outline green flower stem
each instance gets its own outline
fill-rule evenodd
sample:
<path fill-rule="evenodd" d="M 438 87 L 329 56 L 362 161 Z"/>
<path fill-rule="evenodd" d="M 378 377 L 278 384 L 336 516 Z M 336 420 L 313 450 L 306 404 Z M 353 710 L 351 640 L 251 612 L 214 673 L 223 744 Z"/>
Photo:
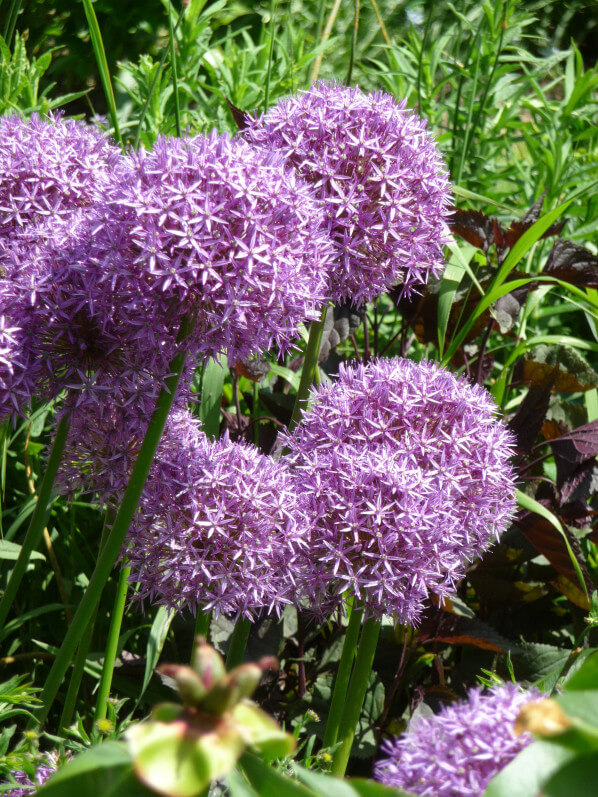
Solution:
<path fill-rule="evenodd" d="M 131 570 L 129 566 L 123 566 L 120 573 L 105 652 L 103 665 L 96 703 L 95 718 L 96 723 L 106 717 L 108 700 L 110 693 L 115 662 L 118 650 L 118 644 L 125 607 L 128 588 L 128 580 Z"/>
<path fill-rule="evenodd" d="M 335 776 L 343 777 L 348 763 L 357 725 L 361 712 L 368 685 L 381 626 L 381 622 L 373 617 L 364 622 L 353 672 L 346 697 L 345 707 L 338 732 L 338 739 L 342 743 L 333 755 L 332 772 Z"/>
<path fill-rule="evenodd" d="M 0 605 L 0 629 L 4 626 L 23 576 L 26 571 L 31 554 L 38 546 L 46 524 L 51 505 L 54 482 L 64 449 L 70 423 L 69 415 L 64 415 L 58 425 L 42 482 L 40 488 L 36 505 L 23 543 Z"/>
<path fill-rule="evenodd" d="M 348 686 L 356 650 L 363 614 L 363 607 L 355 607 L 351 612 L 348 625 L 343 643 L 342 651 L 329 710 L 323 741 L 323 747 L 330 747 L 336 743 L 346 699 Z"/>
<path fill-rule="evenodd" d="M 59 734 L 63 734 L 64 730 L 70 726 L 75 708 L 88 655 L 92 643 L 95 623 L 98 608 L 97 606 L 78 647 L 68 688 L 58 730 Z M 112 512 L 108 511 L 105 517 L 98 551 L 101 552 L 105 544 L 113 518 Z"/>
<path fill-rule="evenodd" d="M 132 520 L 144 486 L 172 404 L 185 362 L 185 352 L 180 352 L 172 361 L 169 369 L 170 375 L 161 391 L 121 503 L 109 535 L 79 606 L 48 676 L 41 696 L 42 706 L 36 711 L 36 718 L 41 725 L 45 721 L 72 659 L 74 653 L 99 602 L 103 588 L 121 551 L 127 531 Z M 190 332 L 190 321 L 183 319 L 178 338 L 179 342 Z"/>
<path fill-rule="evenodd" d="M 242 663 L 252 623 L 250 620 L 244 617 L 240 617 L 236 622 L 231 638 L 230 644 L 226 658 L 226 669 L 231 670 Z"/>
<path fill-rule="evenodd" d="M 176 61 L 175 42 L 172 20 L 172 2 L 170 1 L 167 9 L 169 25 L 169 43 L 173 89 L 175 113 L 175 121 L 176 133 L 179 138 L 181 137 L 181 124 L 180 107 L 178 86 L 177 65 Z M 181 15 L 184 13 L 181 10 Z"/>
<path fill-rule="evenodd" d="M 308 394 L 318 367 L 318 358 L 327 309 L 326 305 L 322 311 L 321 318 L 317 321 L 312 322 L 306 347 L 298 392 L 295 400 L 290 427 L 291 431 L 296 426 L 300 419 L 303 411 L 307 403 Z"/>
<path fill-rule="evenodd" d="M 209 632 L 211 620 L 211 612 L 203 613 L 198 608 L 197 612 L 191 657 L 191 666 L 193 666 L 194 660 L 199 638 L 202 638 L 209 642 Z"/>

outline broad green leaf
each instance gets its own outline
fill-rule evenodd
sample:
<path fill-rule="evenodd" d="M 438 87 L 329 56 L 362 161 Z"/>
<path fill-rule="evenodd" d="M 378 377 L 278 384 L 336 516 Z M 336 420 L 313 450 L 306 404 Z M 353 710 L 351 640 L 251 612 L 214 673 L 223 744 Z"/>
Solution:
<path fill-rule="evenodd" d="M 451 307 L 459 285 L 467 272 L 482 296 L 483 290 L 469 266 L 468 260 L 461 250 L 467 248 L 472 252 L 476 250 L 474 246 L 459 247 L 454 241 L 447 245 L 453 255 L 454 262 L 449 262 L 443 274 L 438 296 L 438 303 L 437 318 L 439 350 L 442 355 Z"/>
<path fill-rule="evenodd" d="M 72 761 L 60 768 L 44 786 L 35 793 L 47 797 L 108 797 L 149 797 L 154 792 L 149 792 L 134 776 L 131 757 L 124 744 L 116 742 L 105 742 L 75 757 Z"/>
<path fill-rule="evenodd" d="M 299 386 L 300 378 L 299 374 L 295 373 L 290 369 L 279 365 L 275 363 L 270 363 L 270 373 L 279 376 L 289 383 L 294 390 L 298 390 Z"/>
<path fill-rule="evenodd" d="M 240 762 L 240 768 L 251 785 L 260 797 L 311 797 L 315 794 L 325 797 L 331 797 L 331 792 L 315 792 L 302 784 L 276 770 L 255 756 L 244 754 Z"/>
<path fill-rule="evenodd" d="M 586 659 L 580 668 L 567 678 L 564 685 L 567 691 L 588 690 L 598 689 L 598 650 L 594 649 Z"/>
<path fill-rule="evenodd" d="M 512 207 L 499 202 L 488 197 L 475 192 L 458 185 L 453 185 L 453 193 L 464 198 L 473 200 L 478 203 L 486 204 L 501 208 L 510 212 L 513 213 L 515 212 Z"/>
<path fill-rule="evenodd" d="M 573 759 L 576 755 L 573 751 L 547 741 L 537 741 L 528 746 L 493 779 L 483 793 L 483 797 L 536 797 L 547 779 L 564 764 Z"/>
<path fill-rule="evenodd" d="M 594 752 L 577 756 L 563 766 L 545 782 L 542 792 L 543 797 L 595 797 L 598 786 L 598 754 Z"/>
<path fill-rule="evenodd" d="M 258 797 L 257 793 L 248 783 L 238 770 L 234 770 L 226 776 L 226 784 L 230 793 L 230 797 Z"/>

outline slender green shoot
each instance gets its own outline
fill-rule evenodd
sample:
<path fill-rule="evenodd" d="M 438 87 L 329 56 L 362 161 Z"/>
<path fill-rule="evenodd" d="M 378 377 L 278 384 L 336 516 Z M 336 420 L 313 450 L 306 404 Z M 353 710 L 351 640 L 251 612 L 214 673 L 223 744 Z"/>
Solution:
<path fill-rule="evenodd" d="M 358 723 L 367 689 L 381 627 L 380 621 L 375 618 L 370 618 L 364 623 L 357 651 L 357 655 L 354 667 L 345 701 L 345 706 L 337 737 L 341 744 L 333 754 L 332 773 L 340 777 L 344 776 L 354 739 L 356 727 Z"/>
<path fill-rule="evenodd" d="M 330 747 L 336 743 L 346 699 L 347 689 L 356 652 L 358 639 L 363 615 L 363 607 L 354 607 L 350 613 L 349 622 L 346 632 L 329 710 L 322 747 Z"/>
<path fill-rule="evenodd" d="M 275 18 L 276 0 L 270 0 L 270 38 L 269 45 L 264 98 L 264 110 L 267 111 L 269 107 L 270 97 L 270 91 L 274 44 L 276 29 Z"/>
<path fill-rule="evenodd" d="M 360 5 L 360 0 L 354 0 L 354 17 L 352 29 L 351 43 L 349 57 L 349 61 L 346 79 L 346 84 L 350 85 L 351 82 L 354 63 L 355 54 L 357 46 L 357 41 L 359 25 Z"/>
<path fill-rule="evenodd" d="M 170 1 L 167 9 L 169 28 L 169 45 L 171 65 L 175 114 L 176 135 L 181 138 L 181 123 L 180 106 L 178 86 L 177 66 L 175 46 L 175 38 L 172 20 L 172 2 Z"/>
<path fill-rule="evenodd" d="M 120 130 L 118 119 L 115 99 L 106 56 L 103 41 L 94 8 L 91 0 L 82 0 L 87 21 L 91 40 L 99 71 L 109 112 L 112 120 L 112 124 L 116 140 L 123 146 L 123 141 Z"/>
<path fill-rule="evenodd" d="M 0 604 L 0 629 L 4 626 L 23 576 L 26 571 L 31 554 L 38 546 L 46 524 L 51 505 L 54 481 L 59 467 L 67 437 L 70 423 L 69 415 L 64 414 L 57 427 L 56 432 L 33 514 L 23 543 Z"/>
<path fill-rule="evenodd" d="M 327 311 L 327 307 L 323 307 L 321 318 L 317 321 L 312 322 L 306 347 L 300 382 L 294 405 L 290 427 L 292 429 L 297 425 L 305 408 L 310 388 L 314 381 L 314 376 L 318 367 L 318 358 L 323 330 Z"/>
<path fill-rule="evenodd" d="M 120 572 L 111 620 L 105 652 L 103 665 L 96 703 L 95 718 L 96 723 L 106 717 L 108 700 L 110 693 L 115 662 L 118 651 L 118 645 L 125 607 L 128 588 L 128 580 L 131 571 L 129 566 L 123 566 Z"/>

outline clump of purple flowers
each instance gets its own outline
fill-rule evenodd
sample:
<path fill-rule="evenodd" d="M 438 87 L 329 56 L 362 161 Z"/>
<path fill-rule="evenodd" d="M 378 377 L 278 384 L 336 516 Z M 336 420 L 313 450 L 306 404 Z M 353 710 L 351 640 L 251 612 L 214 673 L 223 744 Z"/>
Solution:
<path fill-rule="evenodd" d="M 311 185 L 326 209 L 328 228 L 338 252 L 332 283 L 334 300 L 349 298 L 359 304 L 372 299 L 399 282 L 406 294 L 432 276 L 438 276 L 443 268 L 443 247 L 449 238 L 447 223 L 451 201 L 449 181 L 445 166 L 424 121 L 390 96 L 381 92 L 366 95 L 359 89 L 321 82 L 306 91 L 280 101 L 266 113 L 250 121 L 244 135 L 249 142 L 277 150 Z"/>
<path fill-rule="evenodd" d="M 404 736 L 383 742 L 381 749 L 386 756 L 375 765 L 375 779 L 396 788 L 427 797 L 481 797 L 490 780 L 532 741 L 529 733 L 515 736 L 514 723 L 522 707 L 527 703 L 540 697 L 540 693 L 535 690 L 521 692 L 515 684 L 506 684 L 494 688 L 485 695 L 480 687 L 469 690 L 467 700 L 443 707 L 437 715 L 419 719 L 411 725 Z"/>
<path fill-rule="evenodd" d="M 15 115 L 0 118 L 0 239 L 10 238 L 28 225 L 67 218 L 76 208 L 87 208 L 98 201 L 107 182 L 120 162 L 120 151 L 99 131 L 80 122 L 61 119 L 59 114 L 43 120 L 34 115 L 27 121 Z"/>
<path fill-rule="evenodd" d="M 333 604 L 345 590 L 357 596 L 372 616 L 394 615 L 404 622 L 418 622 L 431 591 L 439 595 L 449 594 L 465 572 L 466 563 L 489 547 L 493 540 L 505 529 L 514 512 L 514 473 L 509 463 L 513 441 L 505 425 L 495 417 L 496 408 L 488 393 L 432 363 L 382 359 L 354 367 L 341 365 L 338 380 L 312 392 L 311 406 L 293 432 L 282 437 L 300 490 L 307 495 L 314 520 L 310 552 L 315 564 L 308 589 L 316 606 Z"/>
<path fill-rule="evenodd" d="M 231 442 L 227 437 L 211 442 L 187 412 L 177 412 L 170 418 L 142 496 L 138 513 L 129 532 L 128 546 L 124 554 L 131 567 L 131 580 L 139 585 L 138 598 L 179 609 L 188 608 L 253 617 L 263 611 L 279 611 L 292 601 L 305 559 L 309 520 L 294 489 L 288 468 L 249 445 Z"/>
<path fill-rule="evenodd" d="M 328 290 L 328 265 L 333 250 L 323 225 L 323 214 L 308 186 L 285 167 L 279 155 L 215 134 L 187 139 L 159 139 L 151 152 L 141 151 L 130 154 L 128 175 L 106 192 L 107 215 L 94 229 L 94 258 L 102 258 L 111 284 L 118 295 L 122 282 L 128 294 L 131 282 L 140 294 L 162 309 L 162 318 L 174 320 L 186 312 L 197 324 L 188 346 L 202 357 L 225 351 L 233 363 L 264 347 L 287 348 L 301 322 L 315 318 Z"/>
<path fill-rule="evenodd" d="M 35 773 L 34 780 L 31 779 L 27 773 L 21 770 L 10 773 L 18 785 L 24 788 L 17 787 L 4 793 L 8 797 L 28 797 L 38 790 L 33 787 L 43 785 L 57 770 L 59 763 L 59 754 L 55 752 L 48 752 L 44 754 L 44 759 L 39 765 Z M 67 751 L 66 757 L 67 761 L 71 756 Z"/>

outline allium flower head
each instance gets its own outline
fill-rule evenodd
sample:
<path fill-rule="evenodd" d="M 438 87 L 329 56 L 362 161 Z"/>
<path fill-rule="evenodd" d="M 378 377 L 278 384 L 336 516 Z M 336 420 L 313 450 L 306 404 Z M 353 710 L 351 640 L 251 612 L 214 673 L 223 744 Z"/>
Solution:
<path fill-rule="evenodd" d="M 514 730 L 514 723 L 523 705 L 540 697 L 540 693 L 535 690 L 520 692 L 515 684 L 506 684 L 494 688 L 486 694 L 479 688 L 470 689 L 467 700 L 443 707 L 437 715 L 419 719 L 411 725 L 404 736 L 383 742 L 381 749 L 386 757 L 379 760 L 375 767 L 375 779 L 390 786 L 427 797 L 481 797 L 490 780 L 532 741 L 528 732 L 516 737 Z"/>
<path fill-rule="evenodd" d="M 443 266 L 442 248 L 448 239 L 447 219 L 451 197 L 445 166 L 424 121 L 406 109 L 405 102 L 398 103 L 389 95 L 380 92 L 366 95 L 359 89 L 321 82 L 306 91 L 280 101 L 262 116 L 252 119 L 244 133 L 246 140 L 277 151 L 311 184 L 326 210 L 329 230 L 339 252 L 332 278 L 334 300 L 351 297 L 356 304 L 370 300 L 400 282 L 407 294 L 431 275 L 438 276 Z"/>
<path fill-rule="evenodd" d="M 165 315 L 189 313 L 198 321 L 192 345 L 203 355 L 226 350 L 233 363 L 272 343 L 284 349 L 296 335 L 299 323 L 317 316 L 317 310 L 327 294 L 328 265 L 333 249 L 323 225 L 323 214 L 307 186 L 284 166 L 279 156 L 214 133 L 209 138 L 201 136 L 189 139 L 159 139 L 151 152 L 142 151 L 130 154 L 128 175 L 113 186 L 105 198 L 110 211 L 105 222 L 94 230 L 94 247 L 105 252 L 106 265 L 117 288 L 121 275 L 128 283 L 133 275 L 140 291 L 163 305 Z M 115 246 L 115 218 L 118 242 Z"/>
<path fill-rule="evenodd" d="M 509 463 L 513 441 L 504 424 L 495 417 L 495 407 L 488 393 L 432 363 L 382 359 L 355 367 L 341 366 L 338 381 L 313 391 L 311 405 L 296 428 L 282 439 L 301 491 L 307 495 L 315 519 L 309 553 L 318 565 L 310 587 L 316 604 L 325 605 L 347 589 L 358 596 L 372 615 L 393 614 L 405 622 L 418 622 L 431 590 L 440 596 L 450 593 L 464 574 L 466 563 L 481 554 L 504 529 L 515 511 L 513 471 Z"/>
<path fill-rule="evenodd" d="M 180 412 L 171 416 L 141 500 L 139 510 L 130 531 L 125 556 L 131 567 L 131 580 L 139 584 L 138 597 L 171 607 L 210 610 L 253 617 L 262 611 L 279 611 L 292 601 L 308 535 L 308 519 L 293 488 L 290 475 L 285 466 L 262 454 L 254 447 L 224 439 L 210 442 L 188 413 Z"/>
<path fill-rule="evenodd" d="M 151 301 L 140 293 L 134 280 L 120 280 L 118 293 L 111 281 L 112 276 L 94 245 L 94 215 L 77 210 L 64 222 L 44 225 L 30 225 L 4 248 L 2 260 L 6 276 L 0 280 L 0 312 L 18 337 L 19 351 L 11 372 L 0 362 L 0 405 L 2 414 L 21 410 L 30 393 L 48 401 L 66 390 L 75 403 L 86 401 L 104 402 L 106 397 L 120 392 L 143 398 L 150 412 L 175 349 L 174 332 Z"/>
<path fill-rule="evenodd" d="M 87 208 L 99 199 L 106 182 L 117 167 L 122 157 L 119 150 L 99 131 L 80 122 L 65 120 L 56 115 L 43 120 L 34 115 L 28 121 L 15 115 L 0 118 L 0 238 L 11 237 L 19 230 L 28 225 L 67 217 L 75 208 Z"/>

